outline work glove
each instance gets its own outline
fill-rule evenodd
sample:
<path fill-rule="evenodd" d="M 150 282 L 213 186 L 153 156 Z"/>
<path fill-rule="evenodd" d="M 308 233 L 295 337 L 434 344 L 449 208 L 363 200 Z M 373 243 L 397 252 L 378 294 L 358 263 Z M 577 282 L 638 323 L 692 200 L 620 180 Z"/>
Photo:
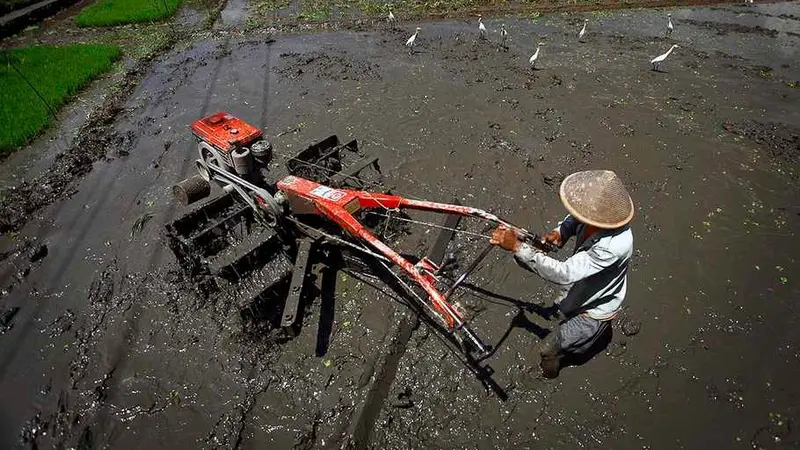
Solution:
<path fill-rule="evenodd" d="M 560 248 L 563 244 L 559 230 L 554 230 L 547 234 L 542 237 L 542 240 L 547 243 L 549 243 L 555 246 Z"/>
<path fill-rule="evenodd" d="M 495 245 L 497 245 L 508 251 L 517 252 L 521 246 L 521 242 L 514 231 L 500 225 L 493 233 L 490 242 Z"/>

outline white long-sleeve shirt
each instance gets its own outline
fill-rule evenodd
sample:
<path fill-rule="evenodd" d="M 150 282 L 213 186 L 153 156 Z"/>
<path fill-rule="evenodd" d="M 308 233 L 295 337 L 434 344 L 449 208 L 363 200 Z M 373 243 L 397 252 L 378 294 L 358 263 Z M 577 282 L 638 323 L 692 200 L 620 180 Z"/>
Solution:
<path fill-rule="evenodd" d="M 583 238 L 583 233 L 586 226 L 571 216 L 567 216 L 556 229 L 561 234 L 562 246 L 571 236 L 576 236 L 575 254 L 563 262 L 547 256 L 524 243 L 514 255 L 518 262 L 544 279 L 560 286 L 560 294 L 555 301 L 567 316 L 585 312 L 588 316 L 598 320 L 605 320 L 615 317 L 626 295 L 628 265 L 632 254 L 633 235 L 628 226 L 613 230 L 599 230 L 587 239 Z"/>

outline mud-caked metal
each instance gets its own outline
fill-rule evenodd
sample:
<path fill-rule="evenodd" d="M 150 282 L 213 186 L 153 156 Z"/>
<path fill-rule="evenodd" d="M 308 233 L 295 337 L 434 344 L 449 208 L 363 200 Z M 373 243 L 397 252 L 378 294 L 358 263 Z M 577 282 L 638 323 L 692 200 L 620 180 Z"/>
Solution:
<path fill-rule="evenodd" d="M 344 162 L 364 157 L 354 140 L 342 146 L 335 134 L 288 158 L 285 170 L 267 166 L 273 157 L 273 145 L 264 139 L 260 130 L 225 112 L 220 112 L 193 122 L 191 129 L 197 140 L 196 174 L 172 186 L 173 193 L 182 205 L 200 204 L 166 226 L 168 242 L 185 274 L 203 299 L 233 301 L 240 307 L 243 322 L 271 323 L 269 328 L 281 328 L 290 335 L 295 335 L 303 304 L 306 274 L 314 261 L 308 259 L 313 255 L 312 244 L 320 239 L 320 233 L 309 237 L 310 227 L 299 230 L 294 222 L 283 220 L 289 211 L 287 195 L 276 188 L 276 182 L 288 175 L 301 175 L 327 183 L 347 169 L 349 174 L 340 183 L 362 185 L 358 175 L 366 166 L 360 162 L 357 169 L 345 166 Z M 203 204 L 198 201 L 211 195 L 213 185 L 219 186 L 222 194 Z"/>

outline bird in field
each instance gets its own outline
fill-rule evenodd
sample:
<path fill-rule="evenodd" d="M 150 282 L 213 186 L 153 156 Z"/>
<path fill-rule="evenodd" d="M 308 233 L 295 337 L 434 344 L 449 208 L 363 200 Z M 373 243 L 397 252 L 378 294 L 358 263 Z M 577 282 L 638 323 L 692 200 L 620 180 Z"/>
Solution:
<path fill-rule="evenodd" d="M 388 9 L 388 22 L 392 24 L 394 24 L 396 23 L 396 19 L 391 9 L 391 6 L 389 6 Z"/>
<path fill-rule="evenodd" d="M 536 70 L 535 64 L 538 59 L 540 51 L 540 47 L 545 44 L 541 42 L 537 44 L 537 47 L 535 53 L 530 57 L 529 62 L 530 65 L 533 70 Z"/>
<path fill-rule="evenodd" d="M 481 38 L 485 39 L 487 31 L 482 21 L 482 17 L 483 16 L 479 15 L 478 25 L 479 30 L 479 34 Z"/>
<path fill-rule="evenodd" d="M 581 42 L 582 42 L 583 38 L 585 35 L 588 22 L 588 19 L 585 19 L 584 22 L 583 26 L 578 35 L 578 41 Z"/>
<path fill-rule="evenodd" d="M 505 24 L 503 24 L 502 23 L 500 32 L 501 44 L 505 48 L 508 35 L 507 30 L 506 32 Z"/>
<path fill-rule="evenodd" d="M 673 45 L 672 45 L 670 49 L 665 53 L 654 58 L 650 61 L 653 66 L 653 70 L 655 71 L 659 70 L 660 65 L 670 54 L 675 48 L 679 48 L 677 44 Z"/>
<path fill-rule="evenodd" d="M 674 28 L 673 24 L 671 20 L 671 13 L 669 13 L 668 16 L 667 32 L 667 36 L 670 36 L 674 30 Z"/>
<path fill-rule="evenodd" d="M 405 45 L 410 48 L 410 53 L 412 53 L 413 55 L 414 50 L 413 46 L 414 46 L 417 36 L 421 30 L 421 28 L 417 26 L 415 33 L 406 41 Z"/>

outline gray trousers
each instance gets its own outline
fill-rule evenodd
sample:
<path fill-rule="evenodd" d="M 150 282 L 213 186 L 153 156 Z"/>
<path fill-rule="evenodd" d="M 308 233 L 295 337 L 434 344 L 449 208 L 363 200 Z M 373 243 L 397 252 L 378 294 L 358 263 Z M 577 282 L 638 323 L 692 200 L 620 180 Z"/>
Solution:
<path fill-rule="evenodd" d="M 577 315 L 562 323 L 542 341 L 540 349 L 542 357 L 557 357 L 566 354 L 584 354 L 611 325 L 611 321 L 601 321 L 582 315 Z"/>

